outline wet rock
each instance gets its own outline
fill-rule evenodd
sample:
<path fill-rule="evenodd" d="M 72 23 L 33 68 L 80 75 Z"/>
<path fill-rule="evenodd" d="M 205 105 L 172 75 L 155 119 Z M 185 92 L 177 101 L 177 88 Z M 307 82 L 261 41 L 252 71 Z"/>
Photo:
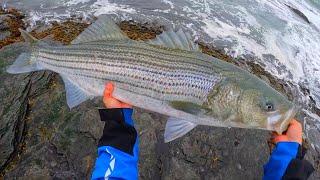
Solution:
<path fill-rule="evenodd" d="M 4 10 L 0 8 L 0 48 L 1 48 L 12 43 L 21 41 L 20 35 L 19 28 L 24 28 L 24 24 L 22 20 L 25 17 L 21 13 L 13 9 Z"/>
<path fill-rule="evenodd" d="M 6 177 L 23 177 L 27 176 L 36 178 L 41 177 L 51 178 L 58 177 L 62 179 L 76 177 L 90 177 L 92 168 L 96 154 L 96 146 L 98 138 L 101 136 L 103 125 L 98 116 L 97 109 L 94 101 L 86 103 L 75 109 L 70 111 L 66 104 L 65 99 L 64 87 L 60 79 L 56 76 L 52 76 L 52 73 L 42 72 L 30 75 L 29 81 L 32 82 L 29 89 L 28 104 L 28 116 L 25 120 L 25 132 L 23 141 L 24 149 L 15 148 L 19 151 L 19 158 L 17 162 L 13 162 L 5 167 Z M 39 169 L 45 170 L 39 174 Z M 4 134 L 10 134 L 10 132 L 5 131 Z M 52 153 L 44 153 L 49 151 Z"/>
<path fill-rule="evenodd" d="M 5 72 L 5 68 L 7 65 L 12 63 L 14 58 L 18 56 L 23 50 L 23 44 L 16 44 L 9 47 L 3 48 L 0 52 L 0 114 L 0 171 L 4 169 L 2 168 L 11 161 L 18 147 L 22 141 L 23 137 L 23 133 L 25 126 L 25 119 L 27 111 L 27 98 L 30 87 L 30 78 L 27 74 L 18 75 L 13 77 Z"/>
<path fill-rule="evenodd" d="M 6 39 L 4 38 L 8 38 L 9 37 L 11 33 L 10 32 L 10 27 L 8 23 L 8 22 L 11 18 L 10 19 L 10 15 L 6 14 L 8 15 L 0 15 L 0 41 Z"/>
<path fill-rule="evenodd" d="M 11 178 L 15 178 L 19 177 L 19 179 L 75 179 L 77 176 L 72 170 L 69 163 L 64 154 L 58 152 L 55 146 L 47 142 L 43 143 L 40 143 L 28 149 L 21 158 L 23 159 L 15 169 L 11 171 L 6 174 L 6 178 L 10 179 Z"/>
<path fill-rule="evenodd" d="M 10 32 L 8 31 L 2 31 L 0 34 L 0 40 L 2 40 L 10 36 Z"/>
<path fill-rule="evenodd" d="M 158 114 L 142 110 L 137 108 L 134 112 L 134 118 L 137 130 L 139 135 L 140 146 L 139 159 L 140 157 L 139 168 L 139 175 L 141 179 L 159 179 L 161 176 L 162 166 L 161 157 L 167 155 L 167 149 L 168 145 L 164 143 L 163 139 L 164 125 L 166 117 Z"/>
<path fill-rule="evenodd" d="M 164 143 L 163 136 L 165 124 L 167 117 L 158 114 L 136 109 L 134 117 L 139 132 L 140 144 L 140 160 L 139 167 L 141 179 L 223 179 L 227 178 L 236 179 L 248 177 L 253 179 L 262 177 L 262 170 L 263 165 L 267 160 L 269 154 L 269 150 L 267 142 L 269 135 L 268 131 L 256 130 L 250 130 L 231 128 L 220 128 L 200 126 L 193 130 L 185 136 L 170 143 Z"/>
<path fill-rule="evenodd" d="M 168 179 L 172 179 L 179 176 L 183 179 L 189 179 L 189 175 L 191 172 L 198 179 L 241 179 L 246 178 L 253 179 L 262 177 L 263 169 L 262 170 L 263 164 L 267 161 L 269 150 L 266 141 L 268 138 L 268 132 L 264 131 L 238 129 L 234 128 L 218 128 L 202 126 L 198 127 L 185 137 L 169 144 L 169 162 L 165 168 L 171 173 L 162 173 Z M 184 167 L 178 168 L 183 164 L 187 164 L 188 169 L 182 171 L 172 172 L 172 169 L 183 169 Z M 189 174 L 185 173 L 189 170 Z"/>

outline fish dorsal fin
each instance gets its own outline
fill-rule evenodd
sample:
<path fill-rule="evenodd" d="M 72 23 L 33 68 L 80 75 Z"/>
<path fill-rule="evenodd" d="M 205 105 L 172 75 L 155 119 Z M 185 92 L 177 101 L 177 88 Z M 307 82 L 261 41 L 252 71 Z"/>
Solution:
<path fill-rule="evenodd" d="M 123 40 L 128 39 L 128 38 L 115 23 L 111 18 L 106 15 L 100 15 L 97 20 L 80 34 L 76 39 L 71 42 L 73 44 L 78 44 L 88 42 L 100 41 L 115 40 Z"/>
<path fill-rule="evenodd" d="M 71 109 L 74 107 L 75 107 L 85 101 L 92 98 L 90 95 L 83 90 L 69 78 L 63 75 L 62 78 L 64 82 L 65 86 L 66 93 L 67 103 L 70 109 Z"/>
<path fill-rule="evenodd" d="M 166 31 L 156 37 L 155 39 L 148 41 L 148 43 L 162 46 L 175 49 L 179 49 L 191 51 L 200 51 L 198 45 L 192 41 L 191 35 L 189 33 L 185 33 L 183 30 L 179 29 L 176 33 L 172 30 Z"/>
<path fill-rule="evenodd" d="M 39 40 L 37 39 L 30 34 L 26 31 L 22 29 L 19 28 L 19 30 L 22 36 L 26 43 L 27 42 L 31 44 L 34 44 Z"/>
<path fill-rule="evenodd" d="M 197 126 L 196 124 L 186 121 L 185 120 L 172 117 L 169 117 L 168 121 L 167 121 L 165 129 L 164 138 L 165 142 L 169 142 L 178 138 L 181 137 L 186 134 Z"/>

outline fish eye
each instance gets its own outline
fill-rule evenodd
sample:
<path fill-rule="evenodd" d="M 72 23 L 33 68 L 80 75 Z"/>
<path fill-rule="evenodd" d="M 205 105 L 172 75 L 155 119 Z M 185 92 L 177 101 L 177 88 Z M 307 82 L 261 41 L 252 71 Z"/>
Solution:
<path fill-rule="evenodd" d="M 272 103 L 268 102 L 265 104 L 265 109 L 269 112 L 274 111 L 274 105 Z"/>

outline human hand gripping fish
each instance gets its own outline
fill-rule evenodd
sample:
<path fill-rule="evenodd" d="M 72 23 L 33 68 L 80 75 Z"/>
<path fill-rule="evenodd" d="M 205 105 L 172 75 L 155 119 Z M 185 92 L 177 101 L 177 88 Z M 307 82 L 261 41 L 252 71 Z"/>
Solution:
<path fill-rule="evenodd" d="M 112 82 L 107 82 L 104 88 L 103 97 L 103 101 L 106 108 L 99 109 L 101 121 L 105 122 L 103 132 L 98 144 L 98 157 L 97 157 L 91 179 L 93 180 L 108 179 L 131 179 L 133 180 L 138 179 L 138 163 L 139 155 L 138 148 L 139 150 L 138 142 L 139 136 L 138 138 L 137 132 L 134 126 L 134 122 L 132 118 L 133 111 L 132 106 L 117 99 L 113 97 L 114 86 Z"/>
<path fill-rule="evenodd" d="M 272 141 L 276 144 L 280 142 L 295 142 L 300 144 L 301 146 L 302 144 L 302 127 L 301 123 L 296 120 L 297 119 L 292 119 L 289 124 L 288 129 L 282 134 L 278 134 L 277 132 L 273 132 L 272 137 Z"/>
<path fill-rule="evenodd" d="M 269 161 L 264 166 L 264 175 L 263 180 L 283 179 L 308 179 L 308 178 L 314 170 L 313 165 L 308 161 L 303 158 L 306 153 L 306 149 L 302 145 L 302 136 L 303 132 L 301 123 L 296 120 L 297 119 L 292 119 L 289 123 L 287 130 L 280 134 L 276 132 L 272 132 L 272 139 L 271 137 L 272 142 L 276 144 L 276 145 L 271 154 Z"/>
<path fill-rule="evenodd" d="M 109 82 L 107 84 L 106 82 L 103 98 L 103 102 L 107 109 L 108 108 L 132 108 L 132 105 L 122 102 L 112 96 L 112 95 L 114 88 L 113 83 Z"/>

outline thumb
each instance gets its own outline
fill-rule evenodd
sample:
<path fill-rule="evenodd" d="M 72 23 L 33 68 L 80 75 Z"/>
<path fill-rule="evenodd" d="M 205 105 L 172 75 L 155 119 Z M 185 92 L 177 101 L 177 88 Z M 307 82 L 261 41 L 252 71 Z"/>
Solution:
<path fill-rule="evenodd" d="M 287 135 L 278 135 L 273 138 L 273 142 L 276 143 L 281 142 L 288 141 L 288 139 Z"/>

